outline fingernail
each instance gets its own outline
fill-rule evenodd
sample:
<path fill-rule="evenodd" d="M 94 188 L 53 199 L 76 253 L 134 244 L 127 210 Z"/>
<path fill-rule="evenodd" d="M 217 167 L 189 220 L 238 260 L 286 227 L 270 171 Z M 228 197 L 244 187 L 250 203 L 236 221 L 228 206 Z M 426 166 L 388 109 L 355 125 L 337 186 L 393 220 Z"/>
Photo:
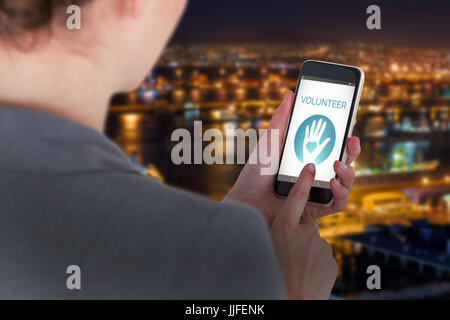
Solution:
<path fill-rule="evenodd" d="M 311 163 L 307 165 L 306 168 L 308 171 L 314 175 L 315 175 L 316 169 L 314 164 L 312 163 Z"/>
<path fill-rule="evenodd" d="M 284 96 L 282 104 L 283 103 L 287 100 L 287 99 L 289 92 L 287 91 Z"/>
<path fill-rule="evenodd" d="M 337 187 L 340 187 L 341 185 L 338 179 L 334 178 L 334 183 L 335 183 Z"/>
<path fill-rule="evenodd" d="M 340 162 L 340 165 L 341 169 L 347 169 L 347 165 L 342 162 Z"/>

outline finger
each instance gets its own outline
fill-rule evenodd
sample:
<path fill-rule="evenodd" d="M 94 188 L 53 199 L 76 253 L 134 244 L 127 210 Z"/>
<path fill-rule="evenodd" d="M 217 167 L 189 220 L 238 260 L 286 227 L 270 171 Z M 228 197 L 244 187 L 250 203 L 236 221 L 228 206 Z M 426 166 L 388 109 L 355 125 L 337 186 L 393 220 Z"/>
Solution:
<path fill-rule="evenodd" d="M 338 179 L 334 178 L 330 181 L 330 187 L 332 192 L 334 196 L 334 200 L 332 208 L 334 213 L 335 212 L 339 212 L 344 210 L 346 205 L 349 190 L 344 187 L 339 181 Z"/>
<path fill-rule="evenodd" d="M 324 121 L 320 130 L 319 133 L 318 137 L 322 137 L 323 134 L 326 127 L 326 122 Z"/>
<path fill-rule="evenodd" d="M 335 265 L 335 266 L 337 270 L 337 266 L 336 261 L 334 258 L 333 252 L 333 248 L 325 239 L 321 238 L 320 239 L 321 243 L 323 247 L 323 252 L 327 254 L 329 258 L 331 258 Z M 337 275 L 332 275 L 333 279 L 334 278 L 338 275 L 336 274 Z"/>
<path fill-rule="evenodd" d="M 325 147 L 327 145 L 330 140 L 330 138 L 327 138 L 319 145 Z"/>
<path fill-rule="evenodd" d="M 292 105 L 294 96 L 293 92 L 290 90 L 288 90 L 285 95 L 283 100 L 279 107 L 276 109 L 269 124 L 268 129 L 280 129 L 280 130 L 285 128 L 288 120 Z"/>
<path fill-rule="evenodd" d="M 315 136 L 319 136 L 318 135 L 322 127 L 323 119 L 320 119 L 316 127 L 315 132 Z"/>
<path fill-rule="evenodd" d="M 294 97 L 294 93 L 290 90 L 288 90 L 285 95 L 283 101 L 279 107 L 275 111 L 268 127 L 267 133 L 268 135 L 268 139 L 272 138 L 271 137 L 271 129 L 279 130 L 278 138 L 279 142 L 278 144 L 281 152 L 283 137 L 284 139 L 284 134 L 289 117 L 292 108 Z M 268 142 L 270 143 L 269 139 Z"/>
<path fill-rule="evenodd" d="M 340 179 L 341 184 L 346 188 L 350 190 L 353 184 L 355 176 L 354 170 L 352 167 L 345 164 L 339 161 L 335 161 L 333 166 L 336 173 Z"/>
<path fill-rule="evenodd" d="M 311 224 L 314 228 L 318 230 L 318 224 L 316 220 L 313 216 L 305 214 L 301 216 L 300 223 L 301 224 L 303 225 L 307 224 Z"/>
<path fill-rule="evenodd" d="M 346 165 L 348 166 L 352 165 L 351 164 L 354 160 L 360 153 L 361 152 L 360 141 L 358 137 L 351 137 L 348 139 L 347 146 L 347 152 Z"/>
<path fill-rule="evenodd" d="M 310 136 L 314 136 L 315 129 L 316 125 L 316 120 L 314 120 L 311 126 L 310 132 Z"/>
<path fill-rule="evenodd" d="M 308 200 L 310 189 L 311 189 L 315 174 L 315 168 L 314 164 L 307 164 L 303 169 L 299 176 L 297 181 L 291 190 L 284 206 L 281 214 L 276 216 L 285 224 L 293 226 L 298 224 L 303 213 Z"/>
<path fill-rule="evenodd" d="M 307 125 L 305 133 L 305 139 L 308 139 L 309 137 L 309 125 Z"/>
<path fill-rule="evenodd" d="M 333 214 L 337 212 L 334 208 L 334 199 L 333 201 L 333 205 L 329 207 L 320 208 L 314 215 L 314 216 L 316 219 Z"/>

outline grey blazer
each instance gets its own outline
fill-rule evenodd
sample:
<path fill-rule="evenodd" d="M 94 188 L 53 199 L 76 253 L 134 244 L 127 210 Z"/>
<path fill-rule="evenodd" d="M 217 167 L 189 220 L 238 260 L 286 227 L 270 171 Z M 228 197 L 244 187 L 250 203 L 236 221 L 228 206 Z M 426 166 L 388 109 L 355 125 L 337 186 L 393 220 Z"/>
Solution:
<path fill-rule="evenodd" d="M 140 174 L 121 151 L 102 134 L 81 125 L 36 111 L 9 107 L 0 107 L 0 299 L 279 299 L 284 298 L 284 288 L 266 224 L 259 213 L 252 208 L 233 202 L 216 202 L 179 190 L 161 185 L 158 181 Z M 73 288 L 73 276 L 77 276 L 80 287 Z M 79 273 L 67 269 L 72 265 L 79 266 Z"/>

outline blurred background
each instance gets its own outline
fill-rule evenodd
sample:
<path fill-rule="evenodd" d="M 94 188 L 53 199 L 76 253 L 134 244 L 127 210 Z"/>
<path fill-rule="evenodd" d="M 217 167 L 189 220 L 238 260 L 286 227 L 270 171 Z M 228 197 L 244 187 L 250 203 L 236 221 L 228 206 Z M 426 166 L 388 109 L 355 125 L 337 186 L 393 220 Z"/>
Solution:
<path fill-rule="evenodd" d="M 305 59 L 317 59 L 359 66 L 366 72 L 366 81 L 359 108 L 354 134 L 360 137 L 363 151 L 354 165 L 357 176 L 346 211 L 319 220 L 321 235 L 332 243 L 340 271 L 333 293 L 334 298 L 351 299 L 393 299 L 402 298 L 423 299 L 450 298 L 450 19 L 450 2 L 434 1 L 321 1 L 279 0 L 275 1 L 231 0 L 225 1 L 191 0 L 180 26 L 156 66 L 136 91 L 119 93 L 112 99 L 106 129 L 107 135 L 118 144 L 143 172 L 169 184 L 221 200 L 234 182 L 242 165 L 173 165 L 170 159 L 171 149 L 176 144 L 170 141 L 171 132 L 177 128 L 193 129 L 193 120 L 203 120 L 203 129 L 216 128 L 225 133 L 226 128 L 266 128 L 275 109 L 288 89 L 295 89 L 300 66 Z M 372 264 L 380 265 L 382 290 L 368 291 L 366 285 L 366 268 Z M 381 30 L 368 30 L 366 8 L 373 3 L 381 7 Z M 225 152 L 225 141 L 215 147 Z"/>

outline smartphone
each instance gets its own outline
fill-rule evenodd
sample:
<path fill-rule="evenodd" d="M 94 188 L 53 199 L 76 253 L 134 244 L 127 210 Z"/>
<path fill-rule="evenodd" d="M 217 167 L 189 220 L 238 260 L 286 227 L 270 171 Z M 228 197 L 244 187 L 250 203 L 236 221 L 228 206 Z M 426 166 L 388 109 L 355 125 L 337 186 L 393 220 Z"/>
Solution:
<path fill-rule="evenodd" d="M 309 196 L 308 202 L 315 205 L 324 206 L 330 206 L 333 201 L 333 195 L 330 188 L 330 180 L 336 176 L 333 167 L 334 160 L 346 161 L 346 152 L 347 138 L 351 136 L 356 119 L 357 110 L 364 82 L 364 73 L 361 69 L 356 67 L 321 61 L 307 60 L 302 65 L 294 99 L 294 103 L 285 134 L 278 172 L 275 177 L 274 191 L 277 195 L 286 197 L 297 180 L 300 173 L 304 166 L 309 163 L 314 163 L 316 167 L 316 175 Z"/>

